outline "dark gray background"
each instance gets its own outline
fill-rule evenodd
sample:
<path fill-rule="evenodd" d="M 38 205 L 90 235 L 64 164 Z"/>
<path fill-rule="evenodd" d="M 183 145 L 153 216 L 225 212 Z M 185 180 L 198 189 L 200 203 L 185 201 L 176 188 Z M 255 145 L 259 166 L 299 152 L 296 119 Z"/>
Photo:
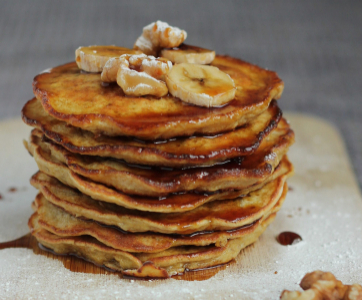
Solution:
<path fill-rule="evenodd" d="M 135 40 L 142 33 L 142 27 L 158 19 L 179 27 L 188 31 L 187 43 L 213 49 L 219 53 L 232 55 L 276 71 L 285 83 L 285 91 L 279 103 L 284 110 L 308 113 L 322 117 L 334 124 L 342 132 L 361 186 L 362 184 L 362 94 L 362 1 L 289 1 L 168 1 L 18 1 L 0 1 L 0 120 L 19 116 L 21 108 L 25 101 L 32 97 L 31 79 L 42 70 L 74 59 L 74 51 L 78 46 L 94 44 L 114 44 L 131 48 Z"/>

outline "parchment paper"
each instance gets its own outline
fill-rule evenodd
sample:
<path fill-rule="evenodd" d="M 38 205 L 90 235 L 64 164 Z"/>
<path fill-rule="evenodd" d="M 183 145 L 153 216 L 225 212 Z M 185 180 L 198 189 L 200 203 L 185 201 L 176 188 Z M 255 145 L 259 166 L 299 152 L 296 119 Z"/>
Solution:
<path fill-rule="evenodd" d="M 283 289 L 293 290 L 300 289 L 298 284 L 305 273 L 318 269 L 332 272 L 345 283 L 362 283 L 362 199 L 341 138 L 336 130 L 324 121 L 303 115 L 286 114 L 296 134 L 296 144 L 292 146 L 289 157 L 295 165 L 296 175 L 288 181 L 291 188 L 284 205 L 275 220 L 262 236 L 259 241 L 242 252 L 237 258 L 237 263 L 207 280 L 190 282 L 173 280 L 149 281 L 122 280 L 115 276 L 74 273 L 64 268 L 61 262 L 38 256 L 28 249 L 10 249 L 0 250 L 0 299 L 174 299 L 278 299 Z M 27 221 L 31 213 L 30 204 L 37 192 L 27 183 L 31 175 L 36 172 L 37 167 L 22 145 L 22 139 L 27 137 L 30 130 L 18 120 L 0 123 L 0 193 L 3 197 L 0 201 L 0 242 L 14 239 L 28 233 Z M 302 236 L 303 241 L 293 246 L 282 246 L 276 242 L 275 238 L 281 231 L 294 231 Z M 16 193 L 8 190 L 13 187 L 17 188 Z"/>

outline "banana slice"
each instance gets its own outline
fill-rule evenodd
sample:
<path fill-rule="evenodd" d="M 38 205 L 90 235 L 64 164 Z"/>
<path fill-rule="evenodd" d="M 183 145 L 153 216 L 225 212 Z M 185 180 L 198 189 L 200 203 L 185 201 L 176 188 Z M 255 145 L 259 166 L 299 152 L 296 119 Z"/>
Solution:
<path fill-rule="evenodd" d="M 101 72 L 106 63 L 109 59 L 114 57 L 118 57 L 124 54 L 140 54 L 143 52 L 136 50 L 130 49 L 122 47 L 112 46 L 89 46 L 87 47 L 79 47 L 75 52 L 75 59 L 78 66 L 81 69 L 88 72 Z"/>
<path fill-rule="evenodd" d="M 166 74 L 166 83 L 169 91 L 174 97 L 178 97 L 183 101 L 200 106 L 209 107 L 213 107 L 222 105 L 232 100 L 235 96 L 236 89 L 234 82 L 229 75 L 223 72 L 216 67 L 212 66 L 200 65 L 194 64 L 183 63 L 174 65 L 170 72 Z"/>
<path fill-rule="evenodd" d="M 215 56 L 215 51 L 210 50 L 194 46 L 183 44 L 182 43 L 179 47 L 175 48 L 167 49 L 163 49 L 160 54 L 160 56 L 168 59 L 177 64 L 182 63 L 205 64 L 210 64 L 214 60 Z"/>

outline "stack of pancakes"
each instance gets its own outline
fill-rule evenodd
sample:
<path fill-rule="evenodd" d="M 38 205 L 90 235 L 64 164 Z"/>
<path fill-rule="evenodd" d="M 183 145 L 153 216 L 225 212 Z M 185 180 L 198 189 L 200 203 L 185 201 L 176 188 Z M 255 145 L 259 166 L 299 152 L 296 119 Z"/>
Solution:
<path fill-rule="evenodd" d="M 33 203 L 34 212 L 29 221 L 31 232 L 42 245 L 60 254 L 74 254 L 100 265 L 134 276 L 167 277 L 184 271 L 210 267 L 229 262 L 244 248 L 257 240 L 274 218 L 287 195 L 286 179 L 293 173 L 293 167 L 285 155 L 294 140 L 294 135 L 276 102 L 283 90 L 283 83 L 275 73 L 231 57 L 217 56 L 212 64 L 231 76 L 237 88 L 235 99 L 223 107 L 207 108 L 189 105 L 170 95 L 160 98 L 149 96 L 139 97 L 125 96 L 120 87 L 112 84 L 102 84 L 99 73 L 87 73 L 80 71 L 75 63 L 55 67 L 35 77 L 33 85 L 35 97 L 25 105 L 22 112 L 24 122 L 35 128 L 25 145 L 41 169 L 31 179 L 31 184 L 40 191 Z"/>

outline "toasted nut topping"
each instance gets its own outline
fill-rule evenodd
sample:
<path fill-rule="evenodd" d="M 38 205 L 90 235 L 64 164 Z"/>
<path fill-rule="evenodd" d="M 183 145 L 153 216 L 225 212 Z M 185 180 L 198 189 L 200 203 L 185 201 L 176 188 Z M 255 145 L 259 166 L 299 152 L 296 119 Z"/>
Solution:
<path fill-rule="evenodd" d="M 152 23 L 148 25 L 143 28 L 143 33 L 136 41 L 134 45 L 134 50 L 140 50 L 148 55 L 157 55 L 161 48 L 169 48 L 178 47 L 186 39 L 187 35 L 186 31 L 180 29 L 176 27 L 171 26 L 165 22 L 158 21 Z"/>
<path fill-rule="evenodd" d="M 314 272 L 306 274 L 302 280 L 300 285 L 304 291 L 303 292 L 295 291 L 290 291 L 284 290 L 281 295 L 280 300 L 322 300 L 326 299 L 337 300 L 362 300 L 362 289 L 361 285 L 356 284 L 350 285 L 345 285 L 340 281 L 336 279 L 332 273 L 319 271 L 314 271 Z"/>
<path fill-rule="evenodd" d="M 119 68 L 117 72 L 117 83 L 123 90 L 125 94 L 134 96 L 153 95 L 160 97 L 166 95 L 168 92 L 167 86 L 163 80 L 165 75 L 172 67 L 172 63 L 166 59 L 156 59 L 155 57 L 143 54 L 139 55 L 123 55 L 112 65 L 119 64 Z M 110 73 L 114 70 L 110 66 Z"/>
<path fill-rule="evenodd" d="M 115 58 L 110 58 L 106 63 L 101 74 L 101 80 L 104 82 L 116 82 L 117 80 L 117 73 L 120 66 L 120 61 L 119 57 Z"/>

